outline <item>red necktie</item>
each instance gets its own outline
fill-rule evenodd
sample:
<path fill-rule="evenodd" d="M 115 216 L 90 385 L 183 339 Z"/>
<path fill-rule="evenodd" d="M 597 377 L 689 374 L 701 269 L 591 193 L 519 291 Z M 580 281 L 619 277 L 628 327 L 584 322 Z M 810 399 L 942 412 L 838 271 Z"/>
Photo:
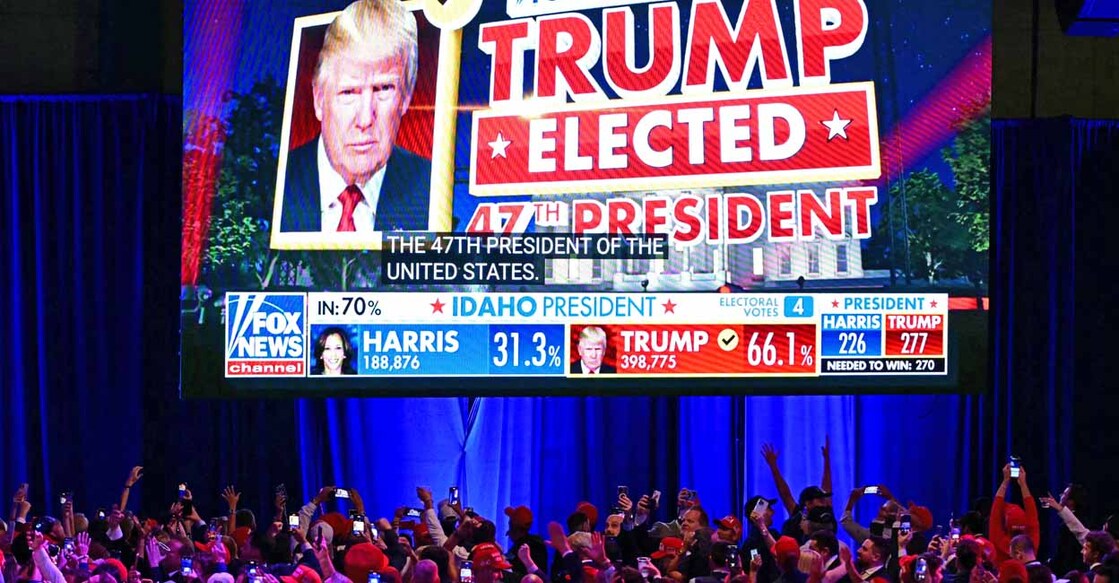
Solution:
<path fill-rule="evenodd" d="M 355 185 L 349 185 L 338 198 L 342 204 L 342 214 L 337 229 L 338 232 L 352 232 L 356 231 L 353 214 L 356 207 L 364 198 L 360 189 Z"/>

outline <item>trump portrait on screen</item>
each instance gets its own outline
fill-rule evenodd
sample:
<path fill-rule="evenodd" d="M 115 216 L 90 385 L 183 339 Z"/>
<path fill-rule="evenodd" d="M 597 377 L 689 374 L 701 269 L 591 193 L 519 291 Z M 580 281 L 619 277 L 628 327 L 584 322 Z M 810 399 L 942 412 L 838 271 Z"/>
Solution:
<path fill-rule="evenodd" d="M 397 0 L 357 0 L 342 11 L 328 25 L 311 80 L 314 114 L 320 125 L 319 136 L 289 151 L 284 178 L 280 231 L 284 233 L 323 233 L 333 237 L 388 231 L 427 230 L 430 200 L 431 161 L 396 144 L 402 118 L 411 104 L 418 68 L 418 40 L 416 16 Z"/>

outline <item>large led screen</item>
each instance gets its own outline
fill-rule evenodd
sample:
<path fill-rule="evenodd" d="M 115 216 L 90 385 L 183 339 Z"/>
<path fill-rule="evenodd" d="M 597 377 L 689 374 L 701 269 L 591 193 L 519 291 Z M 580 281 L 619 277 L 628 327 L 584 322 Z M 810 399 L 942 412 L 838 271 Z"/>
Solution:
<path fill-rule="evenodd" d="M 182 391 L 185 396 L 308 395 L 795 393 L 977 390 L 985 373 L 991 61 L 990 2 L 879 0 L 341 0 L 187 0 L 185 20 L 182 305 Z"/>

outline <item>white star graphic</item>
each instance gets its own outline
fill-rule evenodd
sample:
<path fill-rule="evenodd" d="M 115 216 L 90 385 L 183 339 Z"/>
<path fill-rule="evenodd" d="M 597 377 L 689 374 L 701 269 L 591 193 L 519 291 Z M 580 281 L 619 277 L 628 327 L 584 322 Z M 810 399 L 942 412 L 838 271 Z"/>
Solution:
<path fill-rule="evenodd" d="M 820 122 L 827 127 L 829 131 L 827 139 L 829 142 L 836 137 L 841 137 L 845 140 L 849 140 L 846 131 L 847 126 L 851 124 L 853 120 L 847 119 L 842 119 L 839 114 L 838 110 L 834 110 L 833 119 Z"/>
<path fill-rule="evenodd" d="M 499 157 L 507 158 L 507 148 L 512 142 L 504 138 L 503 134 L 499 131 L 495 140 L 488 143 L 492 150 L 491 159 Z"/>

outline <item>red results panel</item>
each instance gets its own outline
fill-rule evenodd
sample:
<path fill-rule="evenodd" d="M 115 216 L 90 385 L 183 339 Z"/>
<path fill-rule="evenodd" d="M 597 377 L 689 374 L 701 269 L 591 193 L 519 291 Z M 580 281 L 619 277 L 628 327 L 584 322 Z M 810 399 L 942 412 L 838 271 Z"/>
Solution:
<path fill-rule="evenodd" d="M 745 358 L 745 374 L 772 374 L 776 375 L 813 374 L 817 373 L 816 334 L 816 325 L 771 325 L 743 326 L 744 333 L 740 343 L 744 346 Z"/>
<path fill-rule="evenodd" d="M 726 325 L 623 325 L 616 328 L 617 332 L 614 340 L 617 353 L 617 370 L 619 374 L 731 374 L 744 372 L 745 348 L 739 340 L 742 326 Z"/>
<path fill-rule="evenodd" d="M 753 326 L 708 324 L 704 325 L 629 325 L 618 327 L 614 341 L 617 353 L 617 371 L 621 374 L 661 374 L 792 375 L 817 373 L 816 325 L 771 325 Z"/>
<path fill-rule="evenodd" d="M 944 354 L 944 333 L 946 320 L 944 314 L 886 314 L 886 356 L 938 356 Z"/>

